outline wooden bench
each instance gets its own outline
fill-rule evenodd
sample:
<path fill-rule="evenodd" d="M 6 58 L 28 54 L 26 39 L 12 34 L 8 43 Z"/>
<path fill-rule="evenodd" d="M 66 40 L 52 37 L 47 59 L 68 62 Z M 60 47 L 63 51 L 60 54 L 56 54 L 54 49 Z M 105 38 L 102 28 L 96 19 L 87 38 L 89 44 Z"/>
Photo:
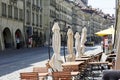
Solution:
<path fill-rule="evenodd" d="M 47 67 L 33 67 L 33 72 L 38 72 L 39 78 L 43 79 L 44 80 L 48 75 L 48 71 Z"/>
<path fill-rule="evenodd" d="M 22 72 L 24 73 L 20 73 L 20 80 L 39 80 L 38 73 L 36 72 Z"/>
<path fill-rule="evenodd" d="M 52 74 L 53 80 L 72 80 L 72 76 L 76 76 L 80 73 L 78 72 L 70 72 L 61 71 L 57 72 L 53 72 Z"/>
<path fill-rule="evenodd" d="M 58 79 L 63 80 L 72 80 L 72 78 L 74 78 L 81 73 L 76 71 L 77 72 L 70 72 L 60 71 L 58 72 L 54 72 L 52 73 L 53 79 L 54 80 L 60 80 Z"/>

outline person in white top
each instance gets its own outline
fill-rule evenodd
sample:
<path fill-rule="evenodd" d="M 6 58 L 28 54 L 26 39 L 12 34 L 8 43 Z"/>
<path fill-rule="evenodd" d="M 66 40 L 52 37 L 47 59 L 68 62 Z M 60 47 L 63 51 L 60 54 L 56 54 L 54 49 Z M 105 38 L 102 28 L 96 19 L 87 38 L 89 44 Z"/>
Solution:
<path fill-rule="evenodd" d="M 18 50 L 20 47 L 20 39 L 18 38 L 16 38 L 16 43 L 17 45 L 16 46 Z"/>

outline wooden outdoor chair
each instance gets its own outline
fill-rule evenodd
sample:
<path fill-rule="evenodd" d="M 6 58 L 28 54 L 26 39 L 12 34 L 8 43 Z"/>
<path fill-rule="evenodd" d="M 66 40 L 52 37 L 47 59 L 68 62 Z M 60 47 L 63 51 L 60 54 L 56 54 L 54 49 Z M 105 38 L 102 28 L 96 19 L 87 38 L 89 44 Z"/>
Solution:
<path fill-rule="evenodd" d="M 99 61 L 98 62 L 100 61 L 102 56 L 102 51 L 100 54 L 99 52 L 96 56 L 95 54 L 95 61 Z"/>
<path fill-rule="evenodd" d="M 43 79 L 47 78 L 48 74 L 48 70 L 47 67 L 33 67 L 33 72 L 38 72 L 39 76 L 40 79 L 45 80 Z"/>
<path fill-rule="evenodd" d="M 113 62 L 115 60 L 116 56 L 116 54 L 109 54 L 107 57 L 106 61 L 111 62 Z"/>
<path fill-rule="evenodd" d="M 105 58 L 104 57 L 105 54 L 104 53 L 100 53 L 96 55 L 95 56 L 95 61 L 92 61 L 87 64 L 90 66 L 94 71 L 94 69 L 97 70 L 101 70 L 102 72 L 103 69 L 107 69 L 107 67 L 109 63 L 110 62 L 106 62 L 106 60 L 107 57 Z M 104 61 L 103 59 L 104 59 L 105 59 Z"/>
<path fill-rule="evenodd" d="M 22 72 L 24 73 L 20 73 L 20 80 L 39 80 L 38 73 L 36 72 Z"/>
<path fill-rule="evenodd" d="M 99 61 L 99 55 L 95 55 L 94 57 L 94 61 Z"/>

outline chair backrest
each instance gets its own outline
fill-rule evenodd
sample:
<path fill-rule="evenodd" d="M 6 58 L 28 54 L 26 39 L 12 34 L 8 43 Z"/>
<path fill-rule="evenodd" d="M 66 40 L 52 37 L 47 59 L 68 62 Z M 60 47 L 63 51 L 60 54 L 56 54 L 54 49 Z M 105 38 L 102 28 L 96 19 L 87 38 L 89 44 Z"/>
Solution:
<path fill-rule="evenodd" d="M 106 62 L 107 56 L 105 53 L 102 53 L 101 57 L 100 62 Z"/>
<path fill-rule="evenodd" d="M 99 55 L 95 55 L 94 57 L 94 61 L 99 61 Z"/>
<path fill-rule="evenodd" d="M 48 71 L 47 67 L 33 67 L 33 72 L 43 73 L 47 73 Z"/>
<path fill-rule="evenodd" d="M 97 59 L 100 61 L 102 57 L 103 52 L 102 54 L 102 52 L 98 54 L 99 58 Z"/>
<path fill-rule="evenodd" d="M 21 80 L 39 80 L 39 77 L 37 72 L 23 72 L 25 73 L 20 73 L 20 76 Z"/>
<path fill-rule="evenodd" d="M 52 74 L 53 80 L 60 80 L 58 79 L 63 80 L 71 80 L 72 78 L 71 72 L 68 72 L 60 71 L 58 72 L 53 72 Z"/>

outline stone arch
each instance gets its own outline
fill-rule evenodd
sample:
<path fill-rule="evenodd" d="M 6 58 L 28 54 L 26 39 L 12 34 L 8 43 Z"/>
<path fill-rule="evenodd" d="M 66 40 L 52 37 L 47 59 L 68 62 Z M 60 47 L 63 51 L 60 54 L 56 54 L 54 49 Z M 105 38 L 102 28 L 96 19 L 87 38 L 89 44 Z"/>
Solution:
<path fill-rule="evenodd" d="M 5 28 L 3 31 L 3 38 L 4 44 L 4 48 L 12 48 L 13 46 L 12 44 L 13 40 L 12 42 L 12 37 L 11 32 L 9 28 Z"/>
<path fill-rule="evenodd" d="M 15 32 L 15 40 L 19 39 L 20 41 L 20 47 L 23 47 L 24 45 L 24 40 L 20 29 L 17 29 Z"/>

